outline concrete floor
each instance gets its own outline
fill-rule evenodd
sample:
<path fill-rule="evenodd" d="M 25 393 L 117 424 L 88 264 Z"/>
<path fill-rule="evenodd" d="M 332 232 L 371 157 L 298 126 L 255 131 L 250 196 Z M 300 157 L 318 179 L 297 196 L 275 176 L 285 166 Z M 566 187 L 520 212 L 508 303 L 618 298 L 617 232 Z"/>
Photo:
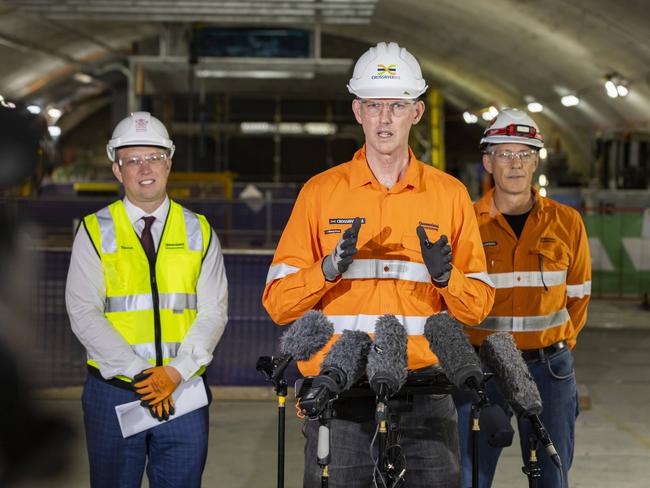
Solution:
<path fill-rule="evenodd" d="M 588 325 L 580 336 L 575 354 L 577 375 L 584 401 L 590 402 L 590 408 L 582 411 L 578 419 L 575 460 L 571 472 L 571 486 L 578 488 L 638 488 L 650 486 L 647 475 L 650 463 L 650 311 L 642 311 L 636 303 L 617 303 L 609 301 L 593 301 Z M 269 400 L 237 400 L 224 398 L 232 395 L 232 390 L 216 389 L 211 411 L 210 447 L 203 485 L 207 487 L 238 488 L 270 488 L 276 486 L 276 454 L 277 408 L 273 397 Z M 19 488 L 57 487 L 74 488 L 88 486 L 88 469 L 83 438 L 81 411 L 78 389 L 60 399 L 40 399 L 43 406 L 59 412 L 78 426 L 79 435 L 74 444 L 73 459 L 64 477 L 42 481 L 31 481 L 18 484 Z M 293 414 L 293 405 L 287 407 L 287 446 L 285 487 L 300 488 L 302 473 L 302 441 L 299 422 Z M 520 469 L 522 462 L 517 448 L 509 447 L 502 455 L 494 486 L 506 488 L 529 486 Z M 519 446 L 516 438 L 512 446 Z"/>

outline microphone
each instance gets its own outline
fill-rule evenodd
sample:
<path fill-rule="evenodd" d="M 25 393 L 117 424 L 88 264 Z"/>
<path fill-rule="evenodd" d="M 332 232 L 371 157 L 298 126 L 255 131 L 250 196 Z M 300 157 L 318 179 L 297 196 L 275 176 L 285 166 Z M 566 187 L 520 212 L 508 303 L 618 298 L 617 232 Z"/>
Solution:
<path fill-rule="evenodd" d="M 280 351 L 282 355 L 278 357 L 263 356 L 258 359 L 257 370 L 262 372 L 271 382 L 275 383 L 281 378 L 292 359 L 297 361 L 306 360 L 325 346 L 334 333 L 334 326 L 321 311 L 311 310 L 294 322 L 283 334 L 280 339 Z"/>
<path fill-rule="evenodd" d="M 484 363 L 494 372 L 498 387 L 517 415 L 528 418 L 538 439 L 545 448 L 549 456 L 559 469 L 562 465 L 559 456 L 550 438 L 539 417 L 542 411 L 542 400 L 538 389 L 520 353 L 516 347 L 513 337 L 507 333 L 494 333 L 487 337 L 481 346 L 480 353 Z"/>
<path fill-rule="evenodd" d="M 429 317 L 425 323 L 424 334 L 428 341 L 432 352 L 439 358 L 441 368 L 450 381 L 459 388 L 469 390 L 482 391 L 483 375 L 479 359 L 473 347 L 469 342 L 467 337 L 462 330 L 462 325 L 447 313 L 440 313 Z"/>
<path fill-rule="evenodd" d="M 321 366 L 321 372 L 319 376 L 304 379 L 297 395 L 300 399 L 299 404 L 301 411 L 304 415 L 312 418 L 320 415 L 330 400 L 342 392 L 347 390 L 362 377 L 366 369 L 367 358 L 371 343 L 370 337 L 364 332 L 360 331 L 344 330 L 342 336 L 332 347 L 325 357 Z"/>
<path fill-rule="evenodd" d="M 394 315 L 387 314 L 380 317 L 376 322 L 374 343 L 369 352 L 366 371 L 370 386 L 377 395 L 380 401 L 384 404 L 391 397 L 399 391 L 406 381 L 407 375 L 407 331 Z"/>

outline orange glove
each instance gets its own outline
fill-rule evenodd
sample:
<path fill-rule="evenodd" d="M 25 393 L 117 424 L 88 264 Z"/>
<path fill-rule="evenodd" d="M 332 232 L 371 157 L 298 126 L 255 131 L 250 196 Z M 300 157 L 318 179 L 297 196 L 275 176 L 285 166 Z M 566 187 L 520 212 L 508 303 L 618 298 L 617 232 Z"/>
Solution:
<path fill-rule="evenodd" d="M 151 405 L 148 407 L 153 417 L 160 421 L 168 420 L 175 412 L 175 408 L 173 398 L 171 395 L 154 405 Z"/>
<path fill-rule="evenodd" d="M 169 374 L 177 373 L 173 376 L 176 376 L 180 382 L 180 376 L 171 366 L 160 366 L 149 368 L 144 370 L 133 378 L 133 387 L 140 398 L 143 406 L 150 407 L 161 402 L 172 394 L 175 390 L 177 386 L 177 382 Z"/>

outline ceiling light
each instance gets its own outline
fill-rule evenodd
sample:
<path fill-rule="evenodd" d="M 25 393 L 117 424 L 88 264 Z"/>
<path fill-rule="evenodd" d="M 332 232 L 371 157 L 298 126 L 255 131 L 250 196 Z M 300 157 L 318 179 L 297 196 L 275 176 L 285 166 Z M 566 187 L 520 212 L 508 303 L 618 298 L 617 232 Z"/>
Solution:
<path fill-rule="evenodd" d="M 527 107 L 530 112 L 537 113 L 543 111 L 543 106 L 541 103 L 537 102 L 530 102 L 532 103 L 528 103 Z"/>
<path fill-rule="evenodd" d="M 498 110 L 494 106 L 490 106 L 486 111 L 482 112 L 481 116 L 484 120 L 489 121 L 495 118 L 498 114 Z"/>
<path fill-rule="evenodd" d="M 57 126 L 49 126 L 48 129 L 48 131 L 51 137 L 56 138 L 60 136 L 61 134 L 61 128 Z"/>
<path fill-rule="evenodd" d="M 605 83 L 605 85 L 606 91 L 608 96 L 612 98 L 617 98 L 618 96 L 618 92 L 616 86 L 612 80 L 608 79 Z"/>
<path fill-rule="evenodd" d="M 194 72 L 197 78 L 239 78 L 262 79 L 313 79 L 315 75 L 314 71 L 300 71 L 278 70 L 264 70 L 258 69 L 244 70 L 237 70 L 203 69 L 198 69 Z"/>
<path fill-rule="evenodd" d="M 545 187 L 541 187 L 539 190 L 539 195 L 543 197 L 546 197 L 547 195 L 547 189 Z"/>
<path fill-rule="evenodd" d="M 540 159 L 544 160 L 547 158 L 548 154 L 548 152 L 546 148 L 541 148 L 538 153 L 540 158 Z"/>
<path fill-rule="evenodd" d="M 73 78 L 77 81 L 84 84 L 88 84 L 92 83 L 93 79 L 91 75 L 89 75 L 85 73 L 79 72 L 74 74 Z"/>
<path fill-rule="evenodd" d="M 566 95 L 561 98 L 561 102 L 563 106 L 568 107 L 576 106 L 580 103 L 580 99 L 577 96 L 573 95 Z"/>
<path fill-rule="evenodd" d="M 41 113 L 41 107 L 37 105 L 33 104 L 26 106 L 26 110 L 32 114 L 37 115 Z"/>
<path fill-rule="evenodd" d="M 478 117 L 476 115 L 466 111 L 466 112 L 463 113 L 463 117 L 464 121 L 468 124 L 473 124 L 477 122 L 478 121 Z"/>
<path fill-rule="evenodd" d="M 620 97 L 624 97 L 628 95 L 629 91 L 627 87 L 628 86 L 622 85 L 624 84 L 620 84 L 616 86 L 616 88 L 617 92 Z"/>
<path fill-rule="evenodd" d="M 328 135 L 335 134 L 337 130 L 337 126 L 335 124 L 324 122 L 308 122 L 304 124 L 304 129 L 306 133 L 313 135 Z"/>
<path fill-rule="evenodd" d="M 540 174 L 538 178 L 538 182 L 541 187 L 544 187 L 548 185 L 548 179 L 545 174 Z"/>
<path fill-rule="evenodd" d="M 49 117 L 55 120 L 57 120 L 61 117 L 63 113 L 60 109 L 52 107 L 47 110 L 47 113 Z"/>

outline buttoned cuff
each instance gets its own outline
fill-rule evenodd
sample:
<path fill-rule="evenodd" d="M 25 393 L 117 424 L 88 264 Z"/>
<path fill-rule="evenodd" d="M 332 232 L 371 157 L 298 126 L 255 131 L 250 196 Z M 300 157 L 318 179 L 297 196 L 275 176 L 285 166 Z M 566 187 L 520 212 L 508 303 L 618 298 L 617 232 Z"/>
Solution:
<path fill-rule="evenodd" d="M 186 354 L 178 356 L 167 363 L 167 366 L 171 366 L 175 368 L 179 373 L 184 381 L 190 380 L 191 376 L 199 370 L 200 366 L 191 356 Z"/>
<path fill-rule="evenodd" d="M 463 292 L 463 277 L 459 275 L 462 273 L 455 268 L 452 264 L 452 268 L 449 279 L 446 286 L 439 286 L 438 288 L 444 296 L 444 295 L 448 294 L 455 297 L 459 297 Z"/>

